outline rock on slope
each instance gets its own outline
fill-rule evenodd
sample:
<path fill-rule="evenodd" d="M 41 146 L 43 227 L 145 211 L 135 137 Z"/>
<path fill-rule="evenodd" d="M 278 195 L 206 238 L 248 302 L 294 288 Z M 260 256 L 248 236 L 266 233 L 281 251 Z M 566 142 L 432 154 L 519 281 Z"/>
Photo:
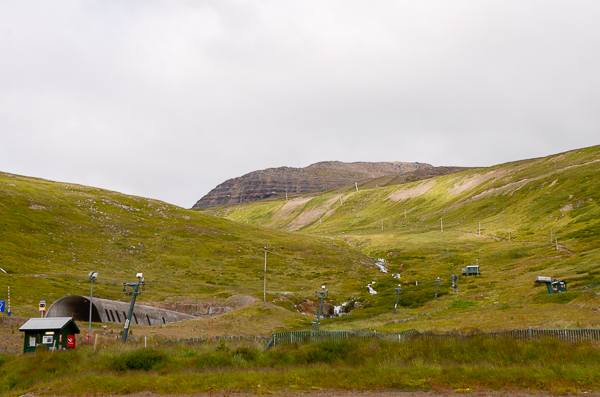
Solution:
<path fill-rule="evenodd" d="M 281 167 L 251 172 L 243 176 L 227 180 L 216 187 L 194 205 L 193 208 L 201 208 L 227 204 L 248 203 L 271 197 L 283 196 L 287 193 L 294 194 L 333 189 L 364 179 L 392 175 L 399 175 L 422 169 L 435 169 L 432 165 L 421 163 L 389 162 L 364 162 L 346 163 L 334 161 L 316 163 L 303 168 Z"/>

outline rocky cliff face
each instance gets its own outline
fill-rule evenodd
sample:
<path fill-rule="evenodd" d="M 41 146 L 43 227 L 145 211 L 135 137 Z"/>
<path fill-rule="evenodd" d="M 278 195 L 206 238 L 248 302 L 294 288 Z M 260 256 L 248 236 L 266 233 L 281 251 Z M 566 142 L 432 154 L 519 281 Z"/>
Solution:
<path fill-rule="evenodd" d="M 334 161 L 316 163 L 303 168 L 281 167 L 252 172 L 243 176 L 228 180 L 217 186 L 195 204 L 192 208 L 203 208 L 227 204 L 248 203 L 271 197 L 277 197 L 297 194 L 338 188 L 345 185 L 352 184 L 356 181 L 390 175 L 400 175 L 419 170 L 436 169 L 432 165 L 421 163 L 387 162 L 370 163 L 366 162 L 346 163 Z"/>

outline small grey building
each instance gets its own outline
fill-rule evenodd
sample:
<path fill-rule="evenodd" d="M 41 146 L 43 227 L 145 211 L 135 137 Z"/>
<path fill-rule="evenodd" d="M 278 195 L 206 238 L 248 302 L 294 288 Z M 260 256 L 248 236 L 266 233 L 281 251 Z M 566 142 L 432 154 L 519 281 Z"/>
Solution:
<path fill-rule="evenodd" d="M 24 340 L 24 353 L 34 352 L 38 346 L 45 346 L 49 349 L 64 350 L 72 349 L 76 348 L 76 344 L 75 335 L 81 332 L 71 317 L 54 317 L 52 318 L 33 318 L 27 321 L 24 325 L 19 328 L 20 331 L 25 333 Z"/>

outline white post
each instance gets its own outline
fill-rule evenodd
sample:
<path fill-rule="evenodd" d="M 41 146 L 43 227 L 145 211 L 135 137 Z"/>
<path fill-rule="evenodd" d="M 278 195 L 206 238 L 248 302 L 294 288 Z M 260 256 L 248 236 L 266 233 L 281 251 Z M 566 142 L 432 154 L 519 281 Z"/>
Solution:
<path fill-rule="evenodd" d="M 559 251 L 558 241 L 556 237 L 555 242 L 556 240 L 556 250 Z"/>
<path fill-rule="evenodd" d="M 376 180 L 376 188 L 378 188 L 378 184 Z"/>
<path fill-rule="evenodd" d="M 553 229 L 551 229 L 551 237 L 550 241 L 552 244 L 553 238 Z"/>
<path fill-rule="evenodd" d="M 384 230 L 383 221 L 382 219 L 381 224 L 381 230 L 383 231 Z"/>
<path fill-rule="evenodd" d="M 511 241 L 510 228 L 508 228 L 508 240 Z"/>
<path fill-rule="evenodd" d="M 288 200 L 287 187 L 286 188 L 286 202 Z"/>
<path fill-rule="evenodd" d="M 441 229 L 442 234 L 443 232 L 443 218 L 441 218 L 440 221 Z"/>
<path fill-rule="evenodd" d="M 88 346 L 91 345 L 91 328 L 92 316 L 93 296 L 93 281 L 94 281 L 93 277 L 90 279 L 91 283 L 90 301 L 89 314 L 89 319 L 88 340 Z"/>
<path fill-rule="evenodd" d="M 356 180 L 355 182 L 355 186 L 357 193 L 359 192 Z"/>
<path fill-rule="evenodd" d="M 145 335 L 144 340 L 144 346 L 146 349 L 147 345 L 147 338 Z"/>
<path fill-rule="evenodd" d="M 340 196 L 340 204 L 343 205 L 342 196 Z"/>
<path fill-rule="evenodd" d="M 267 261 L 267 247 L 264 247 L 265 251 L 265 255 L 264 272 L 264 284 L 263 303 L 266 304 L 266 279 Z"/>
<path fill-rule="evenodd" d="M 319 214 L 319 223 L 321 224 L 322 223 L 321 214 Z"/>

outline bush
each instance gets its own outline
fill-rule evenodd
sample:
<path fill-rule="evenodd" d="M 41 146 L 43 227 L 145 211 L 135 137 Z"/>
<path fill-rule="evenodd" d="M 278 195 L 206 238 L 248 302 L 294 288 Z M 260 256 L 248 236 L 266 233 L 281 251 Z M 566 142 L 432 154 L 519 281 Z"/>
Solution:
<path fill-rule="evenodd" d="M 307 364 L 316 363 L 333 363 L 337 361 L 341 361 L 347 357 L 356 347 L 356 343 L 352 343 L 348 341 L 343 341 L 327 340 L 325 341 L 315 343 L 307 348 L 308 349 L 299 350 L 300 355 L 300 361 L 301 361 Z"/>
<path fill-rule="evenodd" d="M 259 356 L 259 352 L 257 349 L 253 349 L 248 347 L 239 347 L 234 351 L 234 355 L 240 357 L 244 360 L 248 362 L 252 362 L 256 361 Z"/>
<path fill-rule="evenodd" d="M 117 371 L 132 370 L 138 370 L 142 369 L 147 371 L 153 368 L 158 364 L 167 361 L 167 356 L 162 352 L 158 350 L 150 348 L 141 349 L 119 355 L 114 358 L 110 364 L 110 368 Z"/>
<path fill-rule="evenodd" d="M 232 366 L 232 359 L 228 354 L 224 352 L 216 351 L 217 352 L 204 354 L 198 357 L 195 363 L 196 367 L 204 369 L 207 368 L 215 368 L 228 366 Z"/>

